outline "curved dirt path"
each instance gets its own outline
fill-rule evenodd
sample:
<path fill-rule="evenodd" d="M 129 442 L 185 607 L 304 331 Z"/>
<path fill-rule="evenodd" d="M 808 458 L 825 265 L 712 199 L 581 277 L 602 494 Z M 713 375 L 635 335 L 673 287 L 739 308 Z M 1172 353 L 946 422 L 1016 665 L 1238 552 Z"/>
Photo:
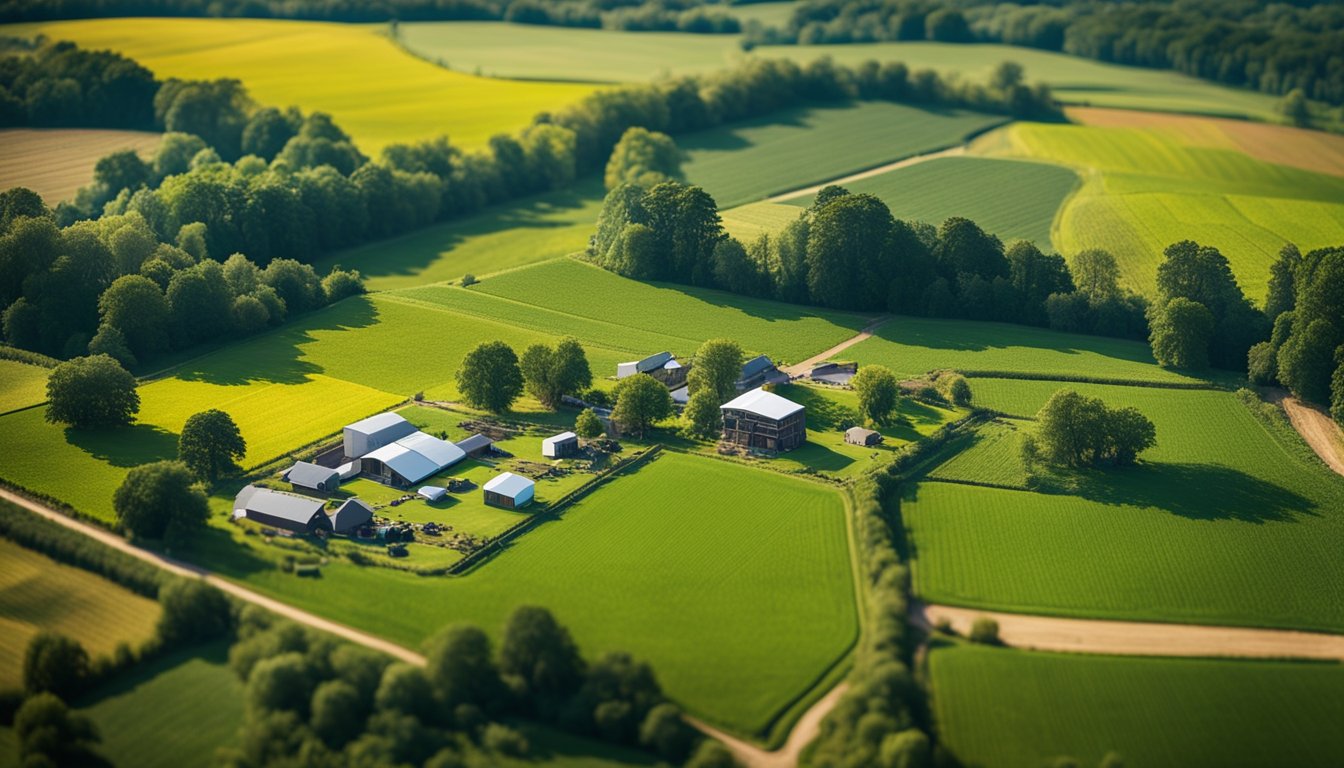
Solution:
<path fill-rule="evenodd" d="M 835 179 L 810 187 L 790 191 L 766 198 L 766 202 L 778 203 L 815 194 L 825 187 L 832 185 L 841 185 L 876 176 L 895 170 L 941 158 L 959 156 L 965 154 L 967 145 L 963 144 L 937 151 L 913 156 L 901 160 L 847 176 Z"/>
<path fill-rule="evenodd" d="M 1296 398 L 1285 394 L 1279 401 L 1294 428 L 1319 457 L 1336 473 L 1344 476 L 1344 431 L 1321 409 L 1305 404 Z"/>
<path fill-rule="evenodd" d="M 1038 650 L 1087 653 L 1152 656 L 1219 657 L 1281 659 L 1286 658 L 1344 661 L 1344 636 L 1302 631 L 1141 622 L 1075 619 L 986 611 L 911 601 L 910 621 L 926 629 L 946 618 L 959 634 L 965 635 L 976 618 L 987 616 L 998 622 L 1001 640 L 1007 645 Z"/>
<path fill-rule="evenodd" d="M 799 363 L 780 369 L 792 377 L 805 376 L 816 364 L 827 361 L 847 349 L 871 337 L 878 328 L 889 320 L 889 317 L 882 317 L 872 322 L 856 335 L 832 347 Z"/>
<path fill-rule="evenodd" d="M 784 745 L 777 750 L 768 751 L 688 716 L 686 720 L 703 733 L 723 743 L 745 768 L 796 768 L 801 751 L 818 736 L 821 721 L 835 706 L 848 688 L 848 683 L 840 683 L 807 710 L 795 725 Z"/>

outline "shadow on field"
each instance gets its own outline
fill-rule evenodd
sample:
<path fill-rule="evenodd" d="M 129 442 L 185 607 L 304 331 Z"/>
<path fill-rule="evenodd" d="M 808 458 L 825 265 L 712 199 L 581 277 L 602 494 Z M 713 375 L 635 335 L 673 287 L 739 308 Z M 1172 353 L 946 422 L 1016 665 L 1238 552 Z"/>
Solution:
<path fill-rule="evenodd" d="M 170 672 L 182 665 L 195 660 L 214 666 L 225 666 L 228 662 L 228 645 L 224 642 L 213 642 L 203 645 L 197 645 L 177 650 L 135 665 L 124 671 L 113 675 L 109 680 L 96 686 L 91 692 L 76 699 L 74 705 L 80 708 L 90 707 L 102 701 L 131 693 L 162 674 Z"/>
<path fill-rule="evenodd" d="M 177 457 L 178 435 L 153 425 L 138 423 L 126 427 L 102 430 L 87 430 L 68 427 L 64 430 L 67 443 L 79 448 L 98 460 L 117 467 L 134 467 L 144 464 Z"/>
<path fill-rule="evenodd" d="M 1301 516 L 1316 515 L 1314 502 L 1286 488 L 1223 466 L 1206 464 L 1154 463 L 1128 469 L 1090 471 L 1079 476 L 1074 494 L 1095 502 L 1151 507 L 1194 520 L 1234 520 L 1251 523 L 1292 522 Z"/>

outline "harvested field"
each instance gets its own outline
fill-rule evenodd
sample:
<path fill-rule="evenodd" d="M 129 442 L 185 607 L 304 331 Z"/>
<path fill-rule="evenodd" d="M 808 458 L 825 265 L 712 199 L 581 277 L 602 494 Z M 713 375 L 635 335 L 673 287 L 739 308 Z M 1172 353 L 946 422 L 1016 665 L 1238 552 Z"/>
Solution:
<path fill-rule="evenodd" d="M 150 132 L 92 129 L 36 129 L 15 128 L 0 130 L 0 190 L 23 186 L 36 192 L 53 208 L 58 202 L 72 200 L 79 188 L 92 182 L 96 161 L 113 152 L 128 149 L 134 150 L 147 160 L 156 150 L 160 140 L 160 134 Z"/>

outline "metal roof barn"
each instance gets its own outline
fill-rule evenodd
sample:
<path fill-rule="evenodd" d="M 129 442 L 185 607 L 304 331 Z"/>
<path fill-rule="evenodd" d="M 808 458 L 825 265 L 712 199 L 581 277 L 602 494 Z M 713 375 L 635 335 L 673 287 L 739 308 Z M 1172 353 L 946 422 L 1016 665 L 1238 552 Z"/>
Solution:
<path fill-rule="evenodd" d="M 577 435 L 571 431 L 567 431 L 542 440 L 542 455 L 549 458 L 562 458 L 577 450 L 579 443 Z"/>
<path fill-rule="evenodd" d="M 534 500 L 535 484 L 531 479 L 509 472 L 505 472 L 493 478 L 484 484 L 482 489 L 486 503 L 507 508 L 514 509 L 524 506 Z"/>
<path fill-rule="evenodd" d="M 346 426 L 343 431 L 345 456 L 351 458 L 363 457 L 370 452 L 417 432 L 416 428 L 398 414 L 391 412 L 384 412 Z"/>
<path fill-rule="evenodd" d="M 331 516 L 332 525 L 335 533 L 346 534 L 373 521 L 373 510 L 364 502 L 354 497 L 344 502 Z"/>
<path fill-rule="evenodd" d="M 721 410 L 740 410 L 774 420 L 781 420 L 793 414 L 804 410 L 804 406 L 762 389 L 754 389 L 721 406 Z"/>
<path fill-rule="evenodd" d="M 323 509 L 324 501 L 271 490 L 250 485 L 243 488 L 235 498 L 233 514 L 235 518 L 243 517 L 267 525 L 298 533 L 305 533 L 320 530 L 332 530 L 332 522 Z"/>
<path fill-rule="evenodd" d="M 329 493 L 335 491 L 340 485 L 341 473 L 337 470 L 306 462 L 299 461 L 291 468 L 284 473 L 283 478 L 294 486 Z"/>

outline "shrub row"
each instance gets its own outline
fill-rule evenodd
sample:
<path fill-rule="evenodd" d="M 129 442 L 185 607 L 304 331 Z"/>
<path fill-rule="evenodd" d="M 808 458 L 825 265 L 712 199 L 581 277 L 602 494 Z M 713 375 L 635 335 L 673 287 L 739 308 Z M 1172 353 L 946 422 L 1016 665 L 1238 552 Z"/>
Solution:
<path fill-rule="evenodd" d="M 6 500 L 0 500 L 0 535 L 24 547 L 41 553 L 57 561 L 87 570 L 116 583 L 138 594 L 153 598 L 157 596 L 165 578 L 164 573 L 156 567 L 41 517 Z"/>

